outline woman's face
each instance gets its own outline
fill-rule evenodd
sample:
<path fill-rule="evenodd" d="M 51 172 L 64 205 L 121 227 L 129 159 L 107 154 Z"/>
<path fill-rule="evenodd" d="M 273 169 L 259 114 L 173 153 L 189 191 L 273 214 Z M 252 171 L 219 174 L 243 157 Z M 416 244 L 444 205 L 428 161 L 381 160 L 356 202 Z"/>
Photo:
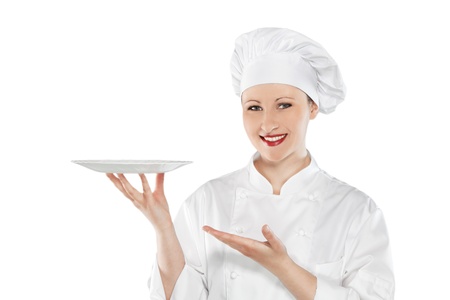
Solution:
<path fill-rule="evenodd" d="M 304 92 L 297 88 L 286 84 L 261 84 L 249 88 L 244 91 L 242 95 L 243 119 L 246 132 L 251 142 L 260 154 L 262 158 L 271 162 L 279 162 L 289 158 L 304 157 L 306 153 L 305 139 L 308 124 L 310 119 L 314 119 L 318 112 L 318 106 L 313 102 L 308 101 L 308 97 Z"/>

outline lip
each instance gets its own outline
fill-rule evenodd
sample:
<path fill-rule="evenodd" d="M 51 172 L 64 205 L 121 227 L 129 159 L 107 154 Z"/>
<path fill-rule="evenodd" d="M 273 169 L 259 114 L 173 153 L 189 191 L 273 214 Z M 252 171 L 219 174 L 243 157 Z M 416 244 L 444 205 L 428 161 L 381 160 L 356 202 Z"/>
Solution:
<path fill-rule="evenodd" d="M 260 136 L 261 139 L 267 146 L 272 147 L 280 145 L 285 139 L 287 136 L 287 134 L 280 134 L 276 135 L 272 135 Z M 267 138 L 276 139 L 271 141 L 266 139 Z"/>

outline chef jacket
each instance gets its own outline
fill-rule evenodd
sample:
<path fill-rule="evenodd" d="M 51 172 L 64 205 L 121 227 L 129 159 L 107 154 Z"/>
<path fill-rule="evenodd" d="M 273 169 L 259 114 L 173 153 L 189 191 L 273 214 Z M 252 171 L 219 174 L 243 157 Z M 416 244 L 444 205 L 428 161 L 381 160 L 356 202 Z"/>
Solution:
<path fill-rule="evenodd" d="M 195 191 L 183 204 L 173 223 L 185 257 L 185 265 L 175 285 L 171 299 L 181 300 L 228 299 L 232 300 L 263 299 L 274 300 L 295 299 L 277 277 L 256 262 L 204 232 L 201 226 L 208 225 L 219 230 L 254 239 L 265 241 L 260 228 L 267 223 L 285 245 L 289 255 L 296 263 L 317 277 L 317 287 L 315 300 L 394 299 L 394 279 L 387 231 L 383 215 L 372 199 L 357 189 L 331 176 L 319 168 L 313 157 L 308 166 L 290 178 L 283 186 L 279 195 L 274 195 L 271 184 L 256 170 L 253 161 L 259 154 L 255 153 L 247 167 L 208 182 Z M 155 262 L 149 284 L 151 299 L 165 299 L 159 268 Z"/>

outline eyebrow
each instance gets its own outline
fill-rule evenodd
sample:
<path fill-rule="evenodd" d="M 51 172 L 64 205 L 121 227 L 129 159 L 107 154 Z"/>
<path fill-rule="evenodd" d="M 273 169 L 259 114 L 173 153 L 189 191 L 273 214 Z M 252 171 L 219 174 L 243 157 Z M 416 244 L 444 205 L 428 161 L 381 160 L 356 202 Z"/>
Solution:
<path fill-rule="evenodd" d="M 277 98 L 275 101 L 275 102 L 285 98 L 293 100 L 296 100 L 294 98 L 286 96 L 284 96 Z"/>
<path fill-rule="evenodd" d="M 250 99 L 248 100 L 242 103 L 245 103 L 243 104 L 253 101 L 258 103 L 262 103 L 258 100 L 252 99 Z"/>
<path fill-rule="evenodd" d="M 279 97 L 275 99 L 275 103 L 276 102 L 282 99 L 288 99 L 295 100 L 295 98 L 286 96 L 281 96 L 283 97 Z M 258 100 L 254 99 L 250 99 L 248 100 L 242 103 L 245 103 L 243 104 L 253 101 L 258 103 L 262 103 Z"/>

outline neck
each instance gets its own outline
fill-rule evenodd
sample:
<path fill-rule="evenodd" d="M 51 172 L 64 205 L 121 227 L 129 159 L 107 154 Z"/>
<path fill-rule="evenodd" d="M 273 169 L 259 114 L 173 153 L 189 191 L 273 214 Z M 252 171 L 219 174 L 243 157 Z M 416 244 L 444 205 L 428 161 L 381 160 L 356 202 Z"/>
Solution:
<path fill-rule="evenodd" d="M 286 181 L 294 175 L 299 172 L 310 164 L 311 158 L 306 148 L 302 153 L 295 153 L 287 157 L 280 161 L 270 161 L 266 159 L 261 156 L 254 161 L 255 168 L 272 184 L 273 194 L 279 195 L 282 187 Z"/>

